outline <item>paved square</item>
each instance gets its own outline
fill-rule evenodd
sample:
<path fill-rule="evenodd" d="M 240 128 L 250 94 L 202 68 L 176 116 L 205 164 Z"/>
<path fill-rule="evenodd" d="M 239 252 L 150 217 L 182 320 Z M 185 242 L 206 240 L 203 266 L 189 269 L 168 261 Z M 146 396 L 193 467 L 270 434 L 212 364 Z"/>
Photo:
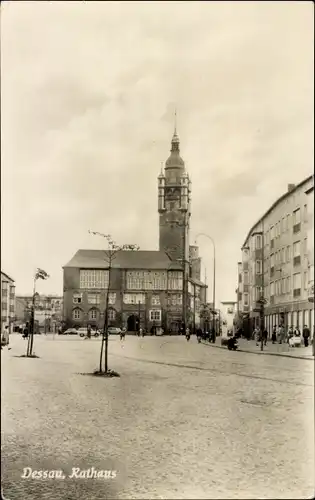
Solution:
<path fill-rule="evenodd" d="M 110 367 L 120 372 L 121 378 L 103 379 L 80 375 L 79 372 L 91 372 L 98 367 L 100 339 L 62 338 L 50 335 L 35 338 L 35 351 L 41 359 L 29 359 L 14 357 L 25 352 L 26 344 L 18 335 L 12 337 L 11 350 L 2 350 L 2 481 L 5 495 L 11 500 L 65 500 L 86 498 L 90 500 L 162 498 L 244 499 L 257 498 L 311 498 L 314 492 L 314 361 L 267 356 L 216 349 L 197 343 L 193 336 L 189 344 L 183 337 L 127 338 L 122 344 L 116 336 L 109 339 Z M 117 478 L 68 478 L 73 468 L 85 469 L 93 468 L 99 471 L 110 470 L 117 471 Z M 21 479 L 25 467 L 35 470 L 63 470 L 66 479 Z"/>

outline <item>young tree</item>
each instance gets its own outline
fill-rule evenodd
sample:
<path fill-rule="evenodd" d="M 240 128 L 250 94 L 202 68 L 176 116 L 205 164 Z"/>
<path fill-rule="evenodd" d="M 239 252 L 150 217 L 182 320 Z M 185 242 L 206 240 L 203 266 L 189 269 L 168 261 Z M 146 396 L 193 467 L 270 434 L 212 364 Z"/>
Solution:
<path fill-rule="evenodd" d="M 106 239 L 108 247 L 104 252 L 104 259 L 108 265 L 108 281 L 106 297 L 104 316 L 104 323 L 102 335 L 101 349 L 100 354 L 99 369 L 99 373 L 103 373 L 103 364 L 104 346 L 105 348 L 105 360 L 104 373 L 107 374 L 109 373 L 108 364 L 108 316 L 109 296 L 111 285 L 111 271 L 113 263 L 116 257 L 118 252 L 123 251 L 135 251 L 139 250 L 139 246 L 131 244 L 117 245 L 110 235 L 94 231 L 89 231 L 89 233 L 95 235 L 100 236 Z"/>
<path fill-rule="evenodd" d="M 26 356 L 28 357 L 32 357 L 33 353 L 34 334 L 35 324 L 35 307 L 36 285 L 36 280 L 41 279 L 45 280 L 49 278 L 49 275 L 43 270 L 39 268 L 38 267 L 34 277 L 33 292 L 32 303 L 31 318 L 28 338 L 27 351 Z"/>

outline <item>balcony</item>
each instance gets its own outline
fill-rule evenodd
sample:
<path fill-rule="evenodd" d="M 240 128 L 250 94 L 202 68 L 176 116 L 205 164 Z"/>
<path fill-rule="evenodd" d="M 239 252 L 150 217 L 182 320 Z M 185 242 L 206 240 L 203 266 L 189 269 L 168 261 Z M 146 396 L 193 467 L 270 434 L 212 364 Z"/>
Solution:
<path fill-rule="evenodd" d="M 294 289 L 293 292 L 293 297 L 300 297 L 301 295 L 301 288 L 297 288 L 299 289 Z"/>
<path fill-rule="evenodd" d="M 300 265 L 301 263 L 301 256 L 298 256 L 294 257 L 293 261 L 293 265 L 296 266 Z"/>
<path fill-rule="evenodd" d="M 299 223 L 294 225 L 293 226 L 293 233 L 295 234 L 299 232 L 301 228 L 301 224 Z"/>

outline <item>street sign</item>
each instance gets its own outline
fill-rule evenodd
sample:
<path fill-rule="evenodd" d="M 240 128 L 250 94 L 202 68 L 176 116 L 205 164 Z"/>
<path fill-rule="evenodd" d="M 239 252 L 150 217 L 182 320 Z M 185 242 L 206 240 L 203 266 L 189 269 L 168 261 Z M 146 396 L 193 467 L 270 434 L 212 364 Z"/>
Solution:
<path fill-rule="evenodd" d="M 253 312 L 259 312 L 262 310 L 259 308 L 255 308 L 254 307 Z"/>

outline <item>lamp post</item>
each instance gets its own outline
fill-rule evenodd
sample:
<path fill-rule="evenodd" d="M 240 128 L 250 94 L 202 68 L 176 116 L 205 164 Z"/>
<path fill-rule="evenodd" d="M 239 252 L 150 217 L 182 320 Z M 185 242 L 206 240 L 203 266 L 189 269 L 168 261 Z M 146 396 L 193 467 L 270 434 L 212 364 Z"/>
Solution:
<path fill-rule="evenodd" d="M 207 238 L 212 242 L 213 248 L 213 298 L 212 296 L 213 304 L 213 310 L 215 310 L 216 289 L 216 249 L 214 239 L 210 236 L 204 233 L 198 233 L 195 239 L 195 243 L 197 243 L 197 239 L 199 236 L 203 236 Z M 215 326 L 215 315 L 213 315 L 213 326 L 215 335 L 216 335 Z"/>

